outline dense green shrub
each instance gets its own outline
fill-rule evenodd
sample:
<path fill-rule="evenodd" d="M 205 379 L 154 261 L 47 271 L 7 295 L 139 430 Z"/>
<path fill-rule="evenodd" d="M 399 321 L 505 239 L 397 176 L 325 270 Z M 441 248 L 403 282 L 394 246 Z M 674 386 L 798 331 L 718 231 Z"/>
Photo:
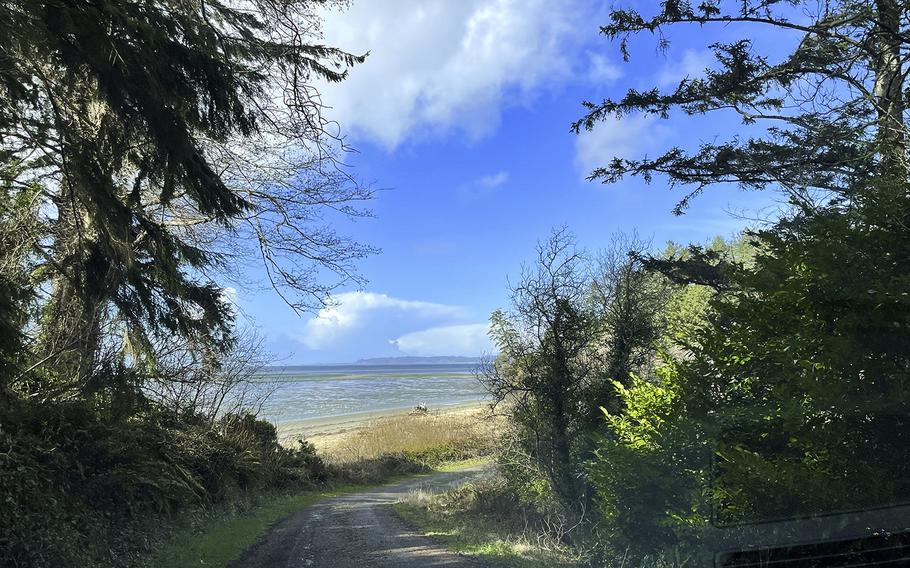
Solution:
<path fill-rule="evenodd" d="M 910 398 L 910 247 L 907 231 L 910 209 L 906 184 L 877 183 L 864 188 L 864 197 L 847 210 L 832 208 L 787 220 L 754 235 L 760 251 L 754 269 L 733 272 L 730 292 L 715 302 L 716 315 L 680 375 L 687 395 L 688 420 L 702 426 L 717 460 L 713 492 L 721 522 L 739 522 L 904 501 L 910 493 L 910 484 L 899 474 L 910 465 L 910 440 L 907 435 Z"/>
<path fill-rule="evenodd" d="M 835 207 L 788 219 L 751 235 L 756 254 L 750 266 L 728 264 L 697 249 L 691 251 L 707 261 L 702 266 L 722 275 L 704 324 L 689 330 L 684 355 L 667 365 L 659 375 L 620 389 L 624 411 L 607 416 L 607 430 L 587 471 L 597 489 L 604 520 L 601 530 L 612 546 L 641 554 L 685 544 L 706 524 L 749 523 L 905 502 L 910 494 L 910 482 L 898 473 L 910 467 L 910 446 L 907 435 L 910 383 L 910 242 L 906 238 L 910 207 L 904 183 L 898 196 L 889 185 L 868 187 L 865 199 L 847 210 Z M 680 277 L 692 276 L 692 262 L 655 261 L 659 269 L 677 269 Z"/>
<path fill-rule="evenodd" d="M 0 566 L 127 565 L 155 534 L 148 526 L 151 519 L 164 519 L 178 511 L 234 499 L 251 490 L 307 487 L 326 478 L 327 468 L 308 443 L 292 449 L 279 446 L 274 426 L 249 414 L 225 416 L 214 422 L 201 416 L 176 416 L 148 403 L 144 410 L 125 420 L 111 421 L 86 402 L 44 405 L 6 396 L 0 409 L 0 478 L 4 514 L 0 515 Z"/>
<path fill-rule="evenodd" d="M 698 434 L 694 426 L 680 420 L 683 402 L 675 364 L 670 363 L 656 370 L 658 376 L 653 382 L 634 376 L 630 387 L 616 386 L 624 407 L 623 412 L 614 414 L 604 412 L 609 431 L 597 438 L 597 450 L 585 469 L 597 492 L 601 521 L 598 527 L 598 539 L 614 551 L 641 556 L 678 546 L 695 529 L 705 524 L 710 516 L 700 496 L 709 457 L 697 444 Z"/>

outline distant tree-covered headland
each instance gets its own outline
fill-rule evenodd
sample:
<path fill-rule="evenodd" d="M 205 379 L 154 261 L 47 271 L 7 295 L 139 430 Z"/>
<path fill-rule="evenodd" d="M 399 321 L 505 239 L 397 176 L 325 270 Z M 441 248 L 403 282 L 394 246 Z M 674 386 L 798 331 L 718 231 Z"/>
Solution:
<path fill-rule="evenodd" d="M 406 365 L 427 364 L 450 364 L 471 365 L 481 363 L 481 357 L 451 356 L 399 356 L 395 357 L 381 357 L 356 360 L 356 364 L 371 365 L 395 365 L 402 364 Z"/>

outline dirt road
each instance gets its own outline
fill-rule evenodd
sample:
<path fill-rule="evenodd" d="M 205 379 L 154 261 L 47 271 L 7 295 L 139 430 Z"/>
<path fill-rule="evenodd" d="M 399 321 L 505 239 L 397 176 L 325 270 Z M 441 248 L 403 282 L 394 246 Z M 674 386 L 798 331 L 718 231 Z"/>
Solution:
<path fill-rule="evenodd" d="M 453 472 L 436 474 L 360 493 L 328 499 L 306 508 L 277 524 L 258 543 L 232 564 L 230 568 L 350 568 L 383 567 L 420 568 L 424 567 L 475 568 L 483 566 L 479 561 L 448 551 L 406 525 L 389 506 L 411 490 L 421 488 L 437 492 L 444 491 L 483 473 L 485 468 L 480 466 Z"/>

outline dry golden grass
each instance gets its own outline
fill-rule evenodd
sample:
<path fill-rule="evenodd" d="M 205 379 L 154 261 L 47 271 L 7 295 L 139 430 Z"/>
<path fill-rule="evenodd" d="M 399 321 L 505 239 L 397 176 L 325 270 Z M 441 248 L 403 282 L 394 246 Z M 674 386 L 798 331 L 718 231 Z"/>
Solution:
<path fill-rule="evenodd" d="M 323 455 L 329 463 L 342 464 L 366 461 L 390 455 L 405 455 L 432 466 L 445 461 L 459 460 L 488 455 L 492 450 L 497 423 L 489 418 L 483 411 L 471 409 L 454 412 L 399 415 L 376 420 L 363 427 L 339 436 L 325 447 Z"/>

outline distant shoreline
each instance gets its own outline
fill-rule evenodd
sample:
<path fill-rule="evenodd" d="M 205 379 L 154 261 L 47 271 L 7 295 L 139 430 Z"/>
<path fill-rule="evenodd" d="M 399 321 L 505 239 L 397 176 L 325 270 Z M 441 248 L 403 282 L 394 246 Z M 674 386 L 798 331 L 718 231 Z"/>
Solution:
<path fill-rule="evenodd" d="M 426 357 L 408 356 L 400 356 L 398 357 L 380 357 L 360 359 L 353 363 L 355 365 L 458 365 L 480 365 L 483 361 L 483 357 L 439 356 L 430 356 Z"/>
<path fill-rule="evenodd" d="M 346 362 L 308 363 L 299 363 L 272 365 L 267 365 L 263 369 L 283 369 L 287 370 L 300 369 L 341 368 L 361 368 L 366 367 L 387 368 L 450 366 L 479 367 L 486 360 L 482 357 L 378 357 Z"/>

